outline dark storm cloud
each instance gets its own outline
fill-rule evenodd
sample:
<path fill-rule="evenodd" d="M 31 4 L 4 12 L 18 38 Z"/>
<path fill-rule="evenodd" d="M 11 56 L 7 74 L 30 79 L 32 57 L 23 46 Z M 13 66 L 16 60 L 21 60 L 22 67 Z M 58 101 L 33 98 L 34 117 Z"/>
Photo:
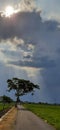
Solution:
<path fill-rule="evenodd" d="M 56 50 L 57 54 L 60 54 L 60 48 L 59 48 Z"/>
<path fill-rule="evenodd" d="M 42 57 L 38 59 L 32 59 L 32 61 L 27 61 L 29 60 L 21 61 L 23 60 L 19 61 L 12 61 L 11 63 L 11 61 L 7 63 L 19 66 L 21 66 L 26 67 L 24 66 L 29 67 L 42 68 L 49 68 L 53 67 L 51 68 L 55 67 L 55 63 L 54 60 L 47 59 L 49 58 L 47 57 Z M 23 58 L 27 58 L 30 59 L 32 57 L 29 55 Z"/>
<path fill-rule="evenodd" d="M 46 27 L 47 31 L 51 31 L 52 32 L 56 31 L 56 27 L 58 26 L 58 22 L 53 20 L 49 20 L 45 22 L 47 29 Z"/>
<path fill-rule="evenodd" d="M 14 42 L 16 42 L 16 44 L 18 43 L 15 40 L 13 41 L 13 40 L 16 36 L 19 41 L 20 38 L 24 40 L 24 44 L 30 44 L 30 43 L 35 46 L 36 46 L 35 52 L 34 52 L 33 56 L 33 60 L 34 62 L 38 61 L 38 62 L 34 64 L 40 63 L 39 64 L 38 66 L 42 66 L 40 62 L 42 62 L 44 67 L 44 65 L 50 66 L 46 64 L 47 62 L 47 60 L 51 67 L 52 65 L 53 67 L 53 62 L 55 57 L 50 56 L 52 57 L 49 60 L 50 55 L 53 55 L 50 52 L 54 51 L 52 52 L 54 53 L 56 48 L 57 50 L 59 46 L 58 40 L 59 42 L 60 38 L 60 32 L 57 26 L 59 25 L 59 23 L 55 21 L 50 21 L 52 20 L 45 21 L 43 22 L 39 12 L 33 10 L 33 12 L 19 12 L 15 14 L 10 18 L 6 17 L 1 17 L 0 15 L 0 42 L 2 38 L 3 39 L 6 39 L 4 40 L 11 39 L 12 45 L 13 43 Z M 21 48 L 21 44 L 20 44 L 16 45 L 19 49 L 20 46 Z M 26 49 L 23 44 L 24 51 L 25 49 L 26 51 Z M 48 60 L 47 58 L 45 59 L 46 56 L 48 56 Z M 42 59 L 41 57 L 44 57 L 42 61 L 41 59 Z M 49 54 L 47 52 L 49 51 Z M 40 54 L 40 58 L 39 57 Z"/>
<path fill-rule="evenodd" d="M 31 55 L 28 55 L 23 57 L 26 59 L 28 59 L 32 58 Z"/>
<path fill-rule="evenodd" d="M 60 103 L 60 64 L 58 65 L 54 68 L 47 69 L 43 71 L 42 71 L 41 75 L 42 74 L 44 80 L 45 86 L 45 90 L 48 91 L 48 92 L 50 95 L 51 98 L 52 96 L 53 102 L 58 103 Z"/>
<path fill-rule="evenodd" d="M 54 21 L 50 21 L 42 22 L 42 20 L 40 16 L 40 13 L 35 11 L 33 12 L 19 12 L 15 14 L 10 18 L 6 17 L 1 17 L 0 15 L 0 38 L 3 39 L 12 38 L 16 36 L 16 37 L 21 38 L 26 40 L 30 39 L 30 40 L 34 41 L 35 44 L 36 40 L 35 42 L 36 38 L 34 38 L 36 34 L 37 39 L 39 37 L 40 39 L 41 35 L 43 38 L 42 34 L 42 32 L 44 36 L 44 31 L 46 31 L 46 34 L 51 31 L 53 32 L 54 30 L 55 32 L 58 24 L 58 22 Z"/>
<path fill-rule="evenodd" d="M 16 36 L 20 38 L 26 38 L 28 34 L 28 37 L 30 35 L 31 37 L 31 33 L 32 35 L 34 31 L 36 31 L 38 23 L 36 23 L 37 21 L 36 22 L 37 18 L 39 23 L 41 22 L 41 18 L 40 18 L 38 13 L 34 12 L 21 12 L 14 14 L 11 18 L 5 17 L 0 17 L 0 38 L 4 39 L 11 38 Z M 40 27 L 40 24 L 39 25 Z"/>

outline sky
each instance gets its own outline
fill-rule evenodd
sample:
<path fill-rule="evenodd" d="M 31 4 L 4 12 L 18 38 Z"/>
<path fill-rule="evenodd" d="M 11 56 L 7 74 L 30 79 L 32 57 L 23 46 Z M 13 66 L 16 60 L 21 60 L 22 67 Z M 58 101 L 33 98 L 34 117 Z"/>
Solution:
<path fill-rule="evenodd" d="M 6 94 L 13 98 L 15 98 L 14 96 L 14 92 L 9 93 L 5 90 L 7 90 L 7 79 L 12 79 L 10 78 L 16 77 L 24 79 L 29 80 L 34 83 L 39 85 L 40 86 L 40 90 L 36 90 L 36 91 L 33 97 L 31 94 L 21 97 L 21 100 L 35 102 L 41 102 L 56 103 L 60 103 L 60 0 L 29 0 L 16 0 L 18 1 L 12 0 L 0 0 L 0 95 Z M 11 15 L 7 14 L 6 9 L 9 5 L 10 6 L 13 8 L 13 14 Z"/>

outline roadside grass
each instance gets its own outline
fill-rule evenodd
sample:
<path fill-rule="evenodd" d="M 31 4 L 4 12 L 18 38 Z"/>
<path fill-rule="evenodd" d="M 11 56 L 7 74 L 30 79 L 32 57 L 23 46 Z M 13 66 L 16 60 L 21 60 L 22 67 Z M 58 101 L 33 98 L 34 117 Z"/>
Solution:
<path fill-rule="evenodd" d="M 56 130 L 60 130 L 60 106 L 58 105 L 54 105 L 40 104 L 24 104 L 23 106 L 34 113 L 38 116 L 45 120 L 45 122 L 47 122 L 54 126 L 56 129 Z"/>
<path fill-rule="evenodd" d="M 7 104 L 0 103 L 0 111 L 2 111 L 4 109 L 11 108 L 13 105 L 13 103 L 5 103 Z"/>

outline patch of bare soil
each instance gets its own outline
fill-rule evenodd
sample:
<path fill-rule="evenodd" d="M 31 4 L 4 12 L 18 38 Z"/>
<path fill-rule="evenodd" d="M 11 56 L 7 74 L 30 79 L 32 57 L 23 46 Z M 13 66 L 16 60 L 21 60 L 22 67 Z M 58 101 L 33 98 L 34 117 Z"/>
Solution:
<path fill-rule="evenodd" d="M 0 123 L 0 130 L 13 130 L 14 128 L 14 126 L 16 118 L 17 111 L 16 108 L 13 108 L 3 119 Z"/>

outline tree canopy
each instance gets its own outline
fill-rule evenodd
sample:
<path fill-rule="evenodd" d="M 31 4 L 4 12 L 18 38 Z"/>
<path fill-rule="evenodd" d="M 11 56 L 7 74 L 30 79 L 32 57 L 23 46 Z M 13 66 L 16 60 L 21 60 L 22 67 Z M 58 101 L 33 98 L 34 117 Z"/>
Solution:
<path fill-rule="evenodd" d="M 9 79 L 7 80 L 8 86 L 8 91 L 15 90 L 15 95 L 17 98 L 17 103 L 19 100 L 19 96 L 22 96 L 28 93 L 33 92 L 34 92 L 35 89 L 39 89 L 39 87 L 40 86 L 36 85 L 28 80 L 21 79 L 17 78 L 11 78 L 13 79 Z"/>

